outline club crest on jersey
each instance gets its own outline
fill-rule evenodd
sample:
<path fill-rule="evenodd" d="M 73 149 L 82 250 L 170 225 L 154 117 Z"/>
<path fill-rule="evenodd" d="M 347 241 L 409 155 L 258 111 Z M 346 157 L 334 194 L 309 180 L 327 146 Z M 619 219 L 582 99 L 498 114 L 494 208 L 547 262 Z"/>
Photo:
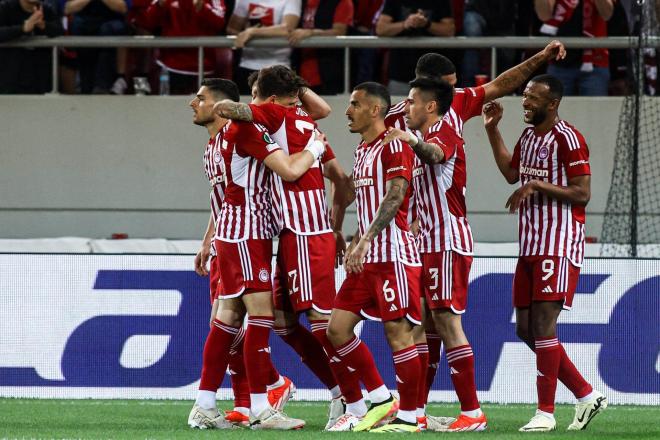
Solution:
<path fill-rule="evenodd" d="M 260 281 L 265 282 L 269 281 L 270 277 L 269 273 L 267 269 L 261 269 L 258 275 Z"/>
<path fill-rule="evenodd" d="M 218 164 L 221 162 L 222 158 L 221 153 L 217 151 L 215 151 L 213 157 L 214 163 Z"/>
<path fill-rule="evenodd" d="M 537 155 L 539 159 L 544 160 L 549 156 L 549 150 L 547 146 L 543 146 L 538 150 Z"/>
<path fill-rule="evenodd" d="M 265 133 L 264 131 L 263 136 L 263 140 L 268 144 L 273 144 L 275 143 L 266 131 Z"/>

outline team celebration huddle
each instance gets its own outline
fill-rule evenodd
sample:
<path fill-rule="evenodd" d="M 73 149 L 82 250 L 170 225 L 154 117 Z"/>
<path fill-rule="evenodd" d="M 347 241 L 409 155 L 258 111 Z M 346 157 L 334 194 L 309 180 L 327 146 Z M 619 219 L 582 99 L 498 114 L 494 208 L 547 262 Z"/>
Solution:
<path fill-rule="evenodd" d="M 394 105 L 385 86 L 371 81 L 355 86 L 345 112 L 349 131 L 360 135 L 351 173 L 344 171 L 316 121 L 329 115 L 331 107 L 288 67 L 275 64 L 251 75 L 252 102 L 240 104 L 237 86 L 227 79 L 206 79 L 191 103 L 195 124 L 206 127 L 210 136 L 204 155 L 205 171 L 211 185 L 211 217 L 194 267 L 199 275 L 209 275 L 212 307 L 209 333 L 204 347 L 200 386 L 187 423 L 195 428 L 288 430 L 304 428 L 305 422 L 282 412 L 296 387 L 271 361 L 269 337 L 272 330 L 291 347 L 331 394 L 326 431 L 367 431 L 377 433 L 433 431 L 443 432 L 484 431 L 491 421 L 481 408 L 476 389 L 474 354 L 460 319 L 467 311 L 468 282 L 474 247 L 465 200 L 467 173 L 463 126 L 468 120 L 481 114 L 495 163 L 508 183 L 520 185 L 503 204 L 512 212 L 518 211 L 520 252 L 512 287 L 517 333 L 536 357 L 538 408 L 521 432 L 556 430 L 554 407 L 558 379 L 577 398 L 575 416 L 568 430 L 582 430 L 607 406 L 607 399 L 582 377 L 557 338 L 556 325 L 561 310 L 570 310 L 583 258 L 585 209 L 590 197 L 590 171 L 588 146 L 580 132 L 557 115 L 562 95 L 562 84 L 552 75 L 529 76 L 548 61 L 565 57 L 564 45 L 555 40 L 537 54 L 480 87 L 456 89 L 456 68 L 448 58 L 431 52 L 419 58 L 406 100 Z M 381 320 L 392 353 L 397 394 L 390 393 L 367 345 L 356 336 L 355 327 L 364 319 Z M 426 403 L 444 349 L 449 373 L 461 411 L 449 418 L 426 413 Z M 496 99 L 514 92 L 525 85 L 522 101 L 525 129 L 514 148 L 507 148 L 497 126 L 504 111 Z M 228 370 L 234 395 L 234 410 L 219 412 L 215 396 Z M 347 245 L 341 232 L 346 208 L 355 202 L 358 228 Z M 335 284 L 335 266 L 343 263 L 347 276 L 337 292 Z M 306 315 L 310 328 L 299 323 L 300 314 Z M 275 261 L 272 240 L 279 237 Z M 330 184 L 327 198 L 325 178 Z"/>

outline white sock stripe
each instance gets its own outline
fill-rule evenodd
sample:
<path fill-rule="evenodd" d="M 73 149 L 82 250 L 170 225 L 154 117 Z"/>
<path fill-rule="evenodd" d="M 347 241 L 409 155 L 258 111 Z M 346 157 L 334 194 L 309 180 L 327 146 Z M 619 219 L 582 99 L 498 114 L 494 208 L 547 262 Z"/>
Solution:
<path fill-rule="evenodd" d="M 361 340 L 357 338 L 356 338 L 344 347 L 336 350 L 337 352 L 340 356 L 344 356 L 351 352 L 358 347 L 361 342 Z"/>
<path fill-rule="evenodd" d="M 418 353 L 427 353 L 429 352 L 427 344 L 417 344 L 416 347 Z"/>
<path fill-rule="evenodd" d="M 328 321 L 321 323 L 314 323 L 310 324 L 312 331 L 323 329 L 327 329 L 328 327 Z"/>
<path fill-rule="evenodd" d="M 451 359 L 452 358 L 466 353 L 473 354 L 471 347 L 467 347 L 461 349 L 449 352 L 446 355 L 447 359 Z"/>
<path fill-rule="evenodd" d="M 393 360 L 395 364 L 402 363 L 412 359 L 418 357 L 418 354 L 416 350 L 414 351 L 408 352 L 401 355 L 395 356 L 394 355 Z"/>
<path fill-rule="evenodd" d="M 274 333 L 281 336 L 285 336 L 290 334 L 293 333 L 295 328 L 293 327 L 286 327 L 284 328 L 273 328 Z"/>
<path fill-rule="evenodd" d="M 214 320 L 213 325 L 221 330 L 231 334 L 235 335 L 239 332 L 239 328 L 233 327 L 215 321 Z"/>
<path fill-rule="evenodd" d="M 544 348 L 556 346 L 560 345 L 558 339 L 550 339 L 552 340 L 535 341 L 535 348 Z"/>
<path fill-rule="evenodd" d="M 270 328 L 273 328 L 274 324 L 274 320 L 253 319 L 248 319 L 248 326 L 258 326 Z"/>
<path fill-rule="evenodd" d="M 457 356 L 450 359 L 448 357 L 448 364 L 451 364 L 458 360 L 465 358 L 473 357 L 473 353 L 471 352 L 463 355 Z"/>

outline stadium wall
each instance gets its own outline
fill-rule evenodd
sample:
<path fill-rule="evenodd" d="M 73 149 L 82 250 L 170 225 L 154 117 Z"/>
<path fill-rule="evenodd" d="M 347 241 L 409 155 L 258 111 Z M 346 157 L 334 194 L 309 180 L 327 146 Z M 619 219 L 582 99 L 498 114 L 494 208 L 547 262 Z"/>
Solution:
<path fill-rule="evenodd" d="M 208 281 L 190 270 L 190 256 L 154 255 L 96 255 L 0 254 L 0 397 L 69 398 L 154 398 L 193 399 L 198 385 L 204 339 L 208 331 Z M 595 388 L 605 392 L 611 403 L 660 405 L 660 328 L 657 324 L 660 307 L 660 260 L 626 260 L 586 259 L 571 312 L 561 313 L 557 334 L 576 365 Z M 464 317 L 465 328 L 475 352 L 476 379 L 480 400 L 500 403 L 535 402 L 535 356 L 516 338 L 511 303 L 511 284 L 516 258 L 476 258 L 471 273 L 468 311 Z M 274 364 L 297 384 L 299 400 L 324 400 L 329 394 L 306 368 L 300 368 L 298 357 L 274 335 L 271 339 Z M 369 345 L 389 388 L 395 388 L 392 360 L 378 323 L 368 322 L 358 328 L 362 339 Z M 456 401 L 444 358 L 430 396 L 432 401 Z M 566 387 L 558 387 L 557 401 L 574 402 Z M 222 388 L 220 398 L 230 398 L 229 389 Z M 340 283 L 344 274 L 338 273 L 335 282 Z"/>
<path fill-rule="evenodd" d="M 19 238 L 72 236 L 107 237 L 116 232 L 128 233 L 131 237 L 200 238 L 208 220 L 208 186 L 202 173 L 201 157 L 207 138 L 205 129 L 192 125 L 189 97 L 77 96 L 0 96 L 0 188 L 0 238 Z M 496 169 L 480 118 L 474 118 L 464 127 L 468 150 L 468 184 L 467 201 L 475 238 L 479 241 L 504 242 L 516 241 L 516 221 L 505 212 L 504 205 L 512 189 L 504 181 Z M 622 99 L 618 98 L 569 98 L 562 103 L 561 115 L 583 132 L 590 146 L 593 175 L 591 201 L 588 207 L 587 236 L 599 236 L 611 177 L 617 128 Z M 347 103 L 347 95 L 327 98 L 334 111 L 329 118 L 321 123 L 343 166 L 350 170 L 358 137 L 347 132 L 344 113 Z M 502 130 L 505 140 L 512 147 L 523 128 L 520 98 L 502 98 L 505 109 Z M 356 228 L 354 214 L 346 216 L 345 231 L 352 233 Z"/>

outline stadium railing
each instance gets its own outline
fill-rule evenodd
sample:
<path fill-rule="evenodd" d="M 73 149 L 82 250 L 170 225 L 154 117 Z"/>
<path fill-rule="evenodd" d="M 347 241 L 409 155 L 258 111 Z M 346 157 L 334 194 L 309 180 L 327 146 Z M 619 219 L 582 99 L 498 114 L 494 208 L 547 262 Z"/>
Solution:
<path fill-rule="evenodd" d="M 491 79 L 497 75 L 497 49 L 506 48 L 524 49 L 533 48 L 542 48 L 554 38 L 540 37 L 453 37 L 449 38 L 427 37 L 412 38 L 408 37 L 392 38 L 384 38 L 372 36 L 340 36 L 336 37 L 312 37 L 302 41 L 293 47 L 310 48 L 344 48 L 344 93 L 350 92 L 350 49 L 383 48 L 475 49 L 491 49 Z M 143 36 L 121 37 L 90 37 L 64 36 L 50 39 L 42 37 L 33 37 L 10 42 L 0 43 L 0 47 L 23 47 L 27 48 L 46 47 L 52 48 L 52 93 L 58 93 L 58 68 L 59 62 L 58 49 L 62 47 L 77 48 L 110 48 L 114 47 L 135 48 L 198 48 L 198 77 L 200 84 L 203 77 L 203 48 L 230 48 L 234 46 L 235 36 L 201 37 L 163 37 Z M 602 38 L 569 37 L 560 39 L 567 48 L 577 49 L 592 48 L 625 49 L 636 48 L 639 43 L 636 37 L 610 37 Z M 284 38 L 252 39 L 246 46 L 268 48 L 289 47 L 288 40 Z M 646 47 L 660 48 L 660 36 L 646 38 L 642 44 Z"/>

